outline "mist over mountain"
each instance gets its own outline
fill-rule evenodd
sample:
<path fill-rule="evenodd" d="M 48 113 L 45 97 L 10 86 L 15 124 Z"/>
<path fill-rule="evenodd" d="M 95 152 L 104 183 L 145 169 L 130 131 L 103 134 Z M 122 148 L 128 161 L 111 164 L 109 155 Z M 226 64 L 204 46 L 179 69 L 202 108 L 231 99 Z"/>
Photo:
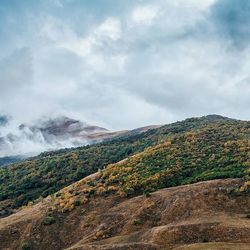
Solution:
<path fill-rule="evenodd" d="M 0 127 L 1 125 L 0 134 L 0 157 L 16 155 L 33 155 L 48 150 L 53 150 L 61 148 L 81 146 L 97 141 L 101 140 L 103 136 L 109 132 L 106 128 L 99 127 L 94 125 L 91 125 L 81 121 L 69 118 L 65 116 L 61 116 L 54 118 L 41 119 L 29 124 L 23 124 L 17 125 L 9 124 L 6 116 L 0 116 Z"/>
<path fill-rule="evenodd" d="M 68 116 L 59 116 L 48 118 L 42 118 L 33 122 L 17 124 L 13 119 L 2 116 L 2 127 L 0 124 L 0 166 L 9 164 L 21 160 L 30 156 L 33 156 L 45 151 L 50 151 L 67 148 L 83 146 L 103 141 L 104 140 L 110 139 L 116 136 L 130 134 L 139 134 L 153 128 L 159 127 L 161 125 L 155 125 L 147 126 L 130 130 L 111 131 L 105 128 L 95 125 L 89 124 L 85 122 L 67 117 Z"/>

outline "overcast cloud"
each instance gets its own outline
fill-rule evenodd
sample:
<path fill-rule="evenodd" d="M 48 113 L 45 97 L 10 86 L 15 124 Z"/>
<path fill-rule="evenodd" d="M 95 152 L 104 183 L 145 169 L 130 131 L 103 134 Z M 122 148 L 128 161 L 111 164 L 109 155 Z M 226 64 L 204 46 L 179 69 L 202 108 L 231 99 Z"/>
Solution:
<path fill-rule="evenodd" d="M 150 124 L 163 124 L 193 116 L 200 116 L 213 113 L 249 120 L 250 110 L 250 0 L 152 0 L 45 0 L 2 0 L 0 7 L 0 113 L 11 115 L 15 120 L 26 122 L 44 116 L 63 114 L 112 129 L 134 128 Z"/>

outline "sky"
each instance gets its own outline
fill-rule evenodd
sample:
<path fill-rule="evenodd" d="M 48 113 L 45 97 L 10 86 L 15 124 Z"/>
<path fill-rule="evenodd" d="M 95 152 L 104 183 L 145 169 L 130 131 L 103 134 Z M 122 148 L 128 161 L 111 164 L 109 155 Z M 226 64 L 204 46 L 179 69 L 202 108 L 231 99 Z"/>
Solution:
<path fill-rule="evenodd" d="M 7 114 L 19 122 L 28 122 L 44 116 L 52 116 L 65 115 L 114 130 L 135 128 L 151 124 L 164 124 L 189 117 L 216 114 L 247 120 L 250 118 L 250 0 L 242 0 L 122 0 L 0 0 L 0 114 Z"/>

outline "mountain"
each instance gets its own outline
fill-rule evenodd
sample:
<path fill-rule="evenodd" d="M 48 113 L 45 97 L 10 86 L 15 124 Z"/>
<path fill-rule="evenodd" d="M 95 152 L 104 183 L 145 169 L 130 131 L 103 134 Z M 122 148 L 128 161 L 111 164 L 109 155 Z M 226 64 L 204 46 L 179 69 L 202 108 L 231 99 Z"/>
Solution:
<path fill-rule="evenodd" d="M 49 143 L 53 143 L 53 136 L 57 138 L 57 140 L 66 140 L 69 138 L 67 137 L 79 139 L 77 138 L 82 138 L 84 139 L 88 137 L 88 135 L 99 133 L 103 133 L 108 132 L 108 130 L 104 128 L 96 126 L 91 125 L 81 122 L 78 120 L 71 119 L 67 117 L 62 116 L 54 119 L 42 120 L 40 121 L 36 124 L 32 125 L 27 125 L 23 124 L 19 126 L 19 129 L 27 133 L 31 132 L 33 133 L 37 133 L 37 132 L 41 133 L 45 141 Z"/>
<path fill-rule="evenodd" d="M 5 157 L 0 158 L 0 167 L 8 166 L 9 165 L 13 163 L 19 162 L 25 158 L 22 156 L 7 156 Z"/>
<path fill-rule="evenodd" d="M 145 166 L 151 166 L 151 160 L 155 170 L 147 172 L 147 168 L 142 168 L 143 173 L 139 173 L 135 176 L 150 176 L 158 170 L 163 175 L 167 163 L 172 175 L 176 174 L 172 169 L 172 165 L 177 164 L 181 167 L 187 163 L 196 166 L 202 164 L 203 170 L 195 168 L 185 170 L 190 177 L 185 179 L 176 179 L 176 184 L 195 181 L 195 178 L 205 179 L 207 173 L 208 179 L 213 177 L 230 177 L 231 170 L 214 171 L 211 165 L 206 165 L 211 161 L 205 157 L 201 157 L 203 153 L 198 149 L 209 150 L 214 150 L 213 157 L 217 156 L 214 161 L 225 163 L 227 167 L 230 162 L 229 154 L 226 158 L 218 159 L 223 149 L 223 143 L 229 141 L 240 140 L 249 136 L 249 122 L 239 121 L 222 117 L 218 117 L 214 120 L 210 117 L 192 118 L 146 131 L 141 133 L 129 132 L 125 134 L 103 142 L 74 149 L 67 149 L 51 152 L 46 152 L 34 157 L 8 167 L 0 169 L 0 202 L 1 214 L 4 215 L 11 213 L 14 209 L 26 204 L 31 200 L 39 198 L 40 196 L 45 197 L 78 180 L 106 167 L 107 165 L 121 161 L 130 156 L 141 153 L 143 157 L 142 164 L 146 158 Z M 187 155 L 186 157 L 178 158 L 178 163 L 171 159 L 167 162 L 166 158 L 169 153 L 169 148 L 164 145 L 170 143 L 171 138 L 175 138 L 176 142 L 171 142 L 172 147 L 176 147 L 179 151 L 178 155 L 182 153 Z M 184 147 L 188 133 L 197 138 L 196 143 L 191 144 L 189 151 Z M 243 177 L 242 166 L 236 168 L 232 175 L 235 177 Z M 193 157 L 199 159 L 199 162 L 195 162 Z M 147 184 L 147 179 L 143 179 L 143 183 Z M 232 169 L 235 163 L 231 160 Z M 207 139 L 203 143 L 202 139 L 203 137 Z M 197 175 L 194 178 L 192 171 Z M 206 173 L 211 167 L 211 172 Z M 156 159 L 158 163 L 154 166 Z M 137 161 L 133 163 L 137 166 Z M 140 187 L 130 187 L 138 189 Z M 136 179 L 133 183 L 137 183 Z M 198 133 L 194 135 L 191 133 Z"/>
<path fill-rule="evenodd" d="M 62 116 L 51 119 L 41 119 L 31 124 L 22 124 L 13 129 L 13 125 L 9 130 L 7 117 L 2 116 L 0 119 L 0 127 L 2 123 L 4 133 L 6 134 L 1 136 L 1 126 L 0 129 L 0 167 L 2 161 L 5 165 L 7 157 L 8 157 L 10 163 L 26 158 L 29 156 L 36 155 L 42 152 L 47 151 L 56 150 L 64 148 L 78 147 L 103 141 L 117 136 L 135 133 L 136 134 L 144 132 L 152 128 L 160 127 L 158 126 L 148 126 L 130 131 L 126 130 L 120 131 L 110 131 L 105 128 L 93 125 L 90 125 L 81 121 Z"/>
<path fill-rule="evenodd" d="M 68 147 L 71 147 L 89 144 L 93 141 L 101 141 L 103 136 L 109 132 L 107 129 L 100 127 L 92 125 L 87 124 L 77 120 L 72 119 L 67 117 L 62 116 L 52 119 L 47 119 L 39 120 L 32 124 L 21 124 L 13 131 L 10 129 L 9 131 L 5 128 L 8 132 L 0 137 L 0 155 L 5 156 L 15 155 L 19 154 L 23 155 L 32 154 L 36 154 L 46 150 L 50 150 Z M 5 120 L 2 120 L 3 125 Z M 1 118 L 0 121 L 1 124 Z"/>
<path fill-rule="evenodd" d="M 21 249 L 134 249 L 248 249 L 250 228 L 250 166 L 249 162 L 250 144 L 250 122 L 231 119 L 213 115 L 199 118 L 193 118 L 138 133 L 132 131 L 96 144 L 77 148 L 44 153 L 16 164 L 0 169 L 0 203 L 1 213 L 5 218 L 0 219 L 0 241 L 4 248 Z"/>

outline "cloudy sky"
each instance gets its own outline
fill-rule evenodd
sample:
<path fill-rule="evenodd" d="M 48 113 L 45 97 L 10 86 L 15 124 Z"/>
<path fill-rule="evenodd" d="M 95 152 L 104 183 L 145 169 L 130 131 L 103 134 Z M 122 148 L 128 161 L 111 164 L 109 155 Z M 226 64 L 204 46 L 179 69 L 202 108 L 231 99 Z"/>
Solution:
<path fill-rule="evenodd" d="M 19 121 L 26 122 L 45 115 L 52 116 L 63 114 L 112 129 L 132 128 L 150 124 L 162 124 L 189 117 L 214 113 L 242 119 L 250 120 L 250 0 L 242 0 L 108 0 L 0 0 L 0 113 L 9 114 Z"/>

